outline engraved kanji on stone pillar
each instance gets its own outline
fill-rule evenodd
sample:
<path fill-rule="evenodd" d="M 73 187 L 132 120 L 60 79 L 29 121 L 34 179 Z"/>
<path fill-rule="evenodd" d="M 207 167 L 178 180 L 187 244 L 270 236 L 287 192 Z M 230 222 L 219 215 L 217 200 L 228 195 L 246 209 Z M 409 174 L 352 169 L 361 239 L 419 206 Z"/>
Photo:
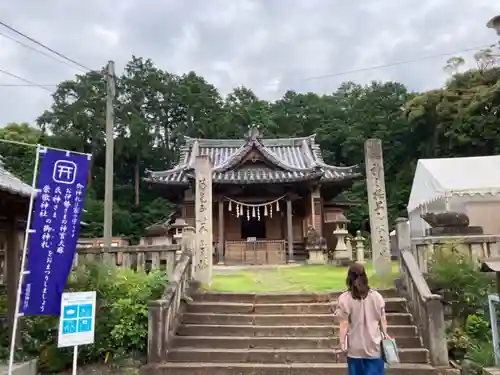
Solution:
<path fill-rule="evenodd" d="M 196 156 L 195 169 L 195 178 L 196 182 L 195 191 L 196 242 L 195 255 L 194 259 L 195 265 L 195 273 L 194 278 L 201 283 L 210 285 L 212 277 L 213 249 L 213 238 L 212 223 L 213 219 L 212 212 L 212 165 L 207 155 Z"/>
<path fill-rule="evenodd" d="M 382 144 L 380 139 L 368 139 L 365 143 L 365 155 L 366 177 L 370 221 L 371 241 L 373 261 L 374 268 L 377 275 L 390 275 L 392 271 L 390 253 L 389 228 L 388 223 L 387 206 L 382 149 Z"/>

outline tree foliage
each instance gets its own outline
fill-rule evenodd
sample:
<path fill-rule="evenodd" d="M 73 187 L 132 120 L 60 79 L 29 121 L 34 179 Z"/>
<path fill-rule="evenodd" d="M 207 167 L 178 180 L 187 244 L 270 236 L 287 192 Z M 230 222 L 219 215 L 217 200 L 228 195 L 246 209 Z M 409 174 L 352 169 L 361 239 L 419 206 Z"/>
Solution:
<path fill-rule="evenodd" d="M 166 216 L 173 208 L 169 202 L 148 190 L 143 181 L 145 169 L 162 170 L 169 168 L 176 162 L 184 136 L 211 138 L 242 138 L 249 124 L 259 124 L 267 137 L 305 136 L 315 133 L 322 148 L 326 162 L 340 166 L 364 163 L 363 144 L 367 138 L 376 137 L 383 141 L 386 182 L 390 220 L 405 212 L 416 162 L 420 158 L 500 154 L 500 139 L 498 127 L 500 99 L 500 72 L 494 52 L 489 49 L 476 53 L 477 69 L 459 72 L 465 61 L 460 56 L 448 60 L 445 69 L 452 75 L 444 87 L 421 93 L 411 92 L 399 82 L 373 82 L 367 86 L 345 81 L 335 92 L 326 94 L 287 92 L 277 101 L 262 100 L 249 88 L 237 87 L 224 98 L 212 84 L 194 72 L 178 75 L 163 71 L 150 60 L 134 56 L 117 79 L 115 146 L 114 234 L 138 238 L 146 226 Z M 0 130 L 0 137 L 20 142 L 37 143 L 94 154 L 89 179 L 90 185 L 84 218 L 90 225 L 83 230 L 85 235 L 102 236 L 105 151 L 105 84 L 104 70 L 80 75 L 59 85 L 53 96 L 53 103 L 37 120 L 37 128 L 22 124 L 9 124 Z M 0 144 L 0 152 L 7 168 L 29 182 L 32 174 L 33 149 L 9 144 Z M 361 203 L 349 212 L 353 229 L 358 229 L 368 216 L 365 184 L 360 180 L 344 195 Z"/>

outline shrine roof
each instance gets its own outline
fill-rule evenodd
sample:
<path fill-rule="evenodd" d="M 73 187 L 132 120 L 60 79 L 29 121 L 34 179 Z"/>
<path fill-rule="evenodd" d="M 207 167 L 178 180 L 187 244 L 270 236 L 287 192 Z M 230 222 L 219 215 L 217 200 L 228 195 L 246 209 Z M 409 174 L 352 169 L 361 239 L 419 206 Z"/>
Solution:
<path fill-rule="evenodd" d="M 0 158 L 0 190 L 8 193 L 14 195 L 18 195 L 24 197 L 30 197 L 32 191 L 32 187 L 22 181 L 4 168 L 3 164 Z"/>
<path fill-rule="evenodd" d="M 313 180 L 324 181 L 339 181 L 355 179 L 361 176 L 357 166 L 339 167 L 326 164 L 323 159 L 319 145 L 315 141 L 315 135 L 305 137 L 269 139 L 261 138 L 258 133 L 252 133 L 245 139 L 201 139 L 186 137 L 184 146 L 181 151 L 180 162 L 173 169 L 162 171 L 147 171 L 147 181 L 155 183 L 174 184 L 187 184 L 194 176 L 194 164 L 197 156 L 208 155 L 213 167 L 213 182 L 225 184 L 278 183 Z M 266 162 L 253 165 L 249 163 L 243 163 L 246 156 L 253 151 L 258 152 Z"/>

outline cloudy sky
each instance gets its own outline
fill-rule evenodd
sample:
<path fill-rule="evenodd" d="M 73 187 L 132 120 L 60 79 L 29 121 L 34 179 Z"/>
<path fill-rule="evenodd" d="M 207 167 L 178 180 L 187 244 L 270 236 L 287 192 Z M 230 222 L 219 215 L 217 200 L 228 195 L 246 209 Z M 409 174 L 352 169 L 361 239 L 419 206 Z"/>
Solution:
<path fill-rule="evenodd" d="M 372 80 L 399 80 L 416 91 L 441 86 L 446 78 L 442 68 L 448 57 L 440 57 L 384 68 L 347 73 L 356 70 L 488 45 L 498 40 L 495 34 L 484 26 L 487 20 L 500 12 L 500 0 L 212 0 L 91 0 L 79 1 L 57 0 L 11 0 L 0 2 L 0 21 L 8 24 L 88 67 L 98 69 L 111 59 L 115 61 L 119 73 L 132 54 L 151 58 L 159 67 L 177 73 L 193 70 L 204 76 L 224 93 L 239 85 L 251 87 L 259 96 L 271 99 L 277 98 L 287 90 L 326 92 L 334 91 L 341 81 L 352 80 L 363 84 Z M 39 84 L 54 85 L 80 71 L 75 67 L 70 67 L 20 45 L 2 35 L 15 38 L 25 43 L 31 43 L 0 25 L 0 69 Z M 24 87 L 25 82 L 0 72 L 0 126 L 8 122 L 32 121 L 51 104 L 51 93 L 38 87 Z M 472 52 L 460 55 L 471 57 Z"/>

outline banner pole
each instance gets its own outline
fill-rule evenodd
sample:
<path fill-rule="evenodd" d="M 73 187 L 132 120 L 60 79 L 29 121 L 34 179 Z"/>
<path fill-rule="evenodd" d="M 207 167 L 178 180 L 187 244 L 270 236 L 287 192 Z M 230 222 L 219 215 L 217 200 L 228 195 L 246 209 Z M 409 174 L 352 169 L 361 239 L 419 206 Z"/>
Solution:
<path fill-rule="evenodd" d="M 78 345 L 74 346 L 73 355 L 73 362 L 72 371 L 72 375 L 77 375 L 77 369 L 78 351 Z"/>
<path fill-rule="evenodd" d="M 37 145 L 32 183 L 32 189 L 29 204 L 29 208 L 26 225 L 23 249 L 22 254 L 17 293 L 15 310 L 13 320 L 10 348 L 10 353 L 8 369 L 8 375 L 12 375 L 14 359 L 15 347 L 17 332 L 18 320 L 21 315 L 19 312 L 20 308 L 23 281 L 25 270 L 27 253 L 32 216 L 36 190 L 36 186 L 38 171 L 39 160 L 42 149 L 39 144 Z"/>

